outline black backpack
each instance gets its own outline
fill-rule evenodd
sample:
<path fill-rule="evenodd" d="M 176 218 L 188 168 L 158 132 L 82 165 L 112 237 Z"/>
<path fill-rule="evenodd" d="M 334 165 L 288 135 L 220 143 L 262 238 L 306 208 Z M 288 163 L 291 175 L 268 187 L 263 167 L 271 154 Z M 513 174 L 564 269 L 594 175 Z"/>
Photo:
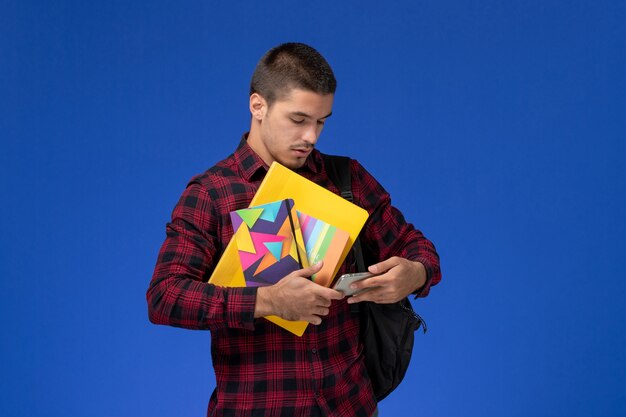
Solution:
<path fill-rule="evenodd" d="M 405 298 L 399 302 L 390 304 L 378 304 L 371 302 L 363 302 L 352 305 L 360 315 L 360 337 L 364 347 L 364 361 L 372 383 L 376 400 L 379 402 L 391 393 L 400 383 L 406 374 L 411 358 L 414 341 L 414 333 L 421 325 L 425 334 L 427 328 L 425 322 L 415 313 L 409 300 Z M 339 188 L 342 197 L 352 202 L 353 198 L 351 187 L 350 158 L 322 154 L 329 179 Z M 359 237 L 352 246 L 358 271 L 365 271 L 366 267 Z"/>

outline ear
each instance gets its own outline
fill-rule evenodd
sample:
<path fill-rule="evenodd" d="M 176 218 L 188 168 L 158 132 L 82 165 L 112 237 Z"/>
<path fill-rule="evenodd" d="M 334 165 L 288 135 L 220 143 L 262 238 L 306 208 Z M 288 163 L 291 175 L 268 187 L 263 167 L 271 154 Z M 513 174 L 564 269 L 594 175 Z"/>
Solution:
<path fill-rule="evenodd" d="M 261 121 L 264 117 L 267 110 L 267 103 L 265 99 L 257 93 L 253 93 L 250 97 L 249 106 L 252 117 L 258 121 Z"/>

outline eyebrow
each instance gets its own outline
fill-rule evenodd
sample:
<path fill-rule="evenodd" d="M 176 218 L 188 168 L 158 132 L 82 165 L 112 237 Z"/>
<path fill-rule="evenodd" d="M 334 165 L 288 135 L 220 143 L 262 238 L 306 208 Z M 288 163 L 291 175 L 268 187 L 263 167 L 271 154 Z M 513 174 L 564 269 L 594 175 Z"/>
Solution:
<path fill-rule="evenodd" d="M 303 112 L 297 111 L 297 112 L 290 113 L 295 116 L 299 116 L 309 118 L 313 118 L 312 116 L 308 114 Z M 318 120 L 330 118 L 329 117 L 332 115 L 332 110 L 328 115 L 322 117 Z"/>

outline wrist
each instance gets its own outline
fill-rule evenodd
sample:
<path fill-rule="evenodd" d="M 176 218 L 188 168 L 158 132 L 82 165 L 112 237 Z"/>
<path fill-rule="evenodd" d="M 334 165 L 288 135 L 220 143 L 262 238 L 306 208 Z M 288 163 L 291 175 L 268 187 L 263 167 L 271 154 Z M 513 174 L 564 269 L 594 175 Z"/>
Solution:
<path fill-rule="evenodd" d="M 271 291 L 271 287 L 259 287 L 257 290 L 257 294 L 256 298 L 254 316 L 256 318 L 265 317 L 273 314 L 272 302 Z"/>
<path fill-rule="evenodd" d="M 415 277 L 416 275 L 416 286 L 413 292 L 419 292 L 426 284 L 427 278 L 426 280 L 427 275 L 425 266 L 420 262 L 418 261 L 412 261 L 415 266 L 416 272 Z"/>

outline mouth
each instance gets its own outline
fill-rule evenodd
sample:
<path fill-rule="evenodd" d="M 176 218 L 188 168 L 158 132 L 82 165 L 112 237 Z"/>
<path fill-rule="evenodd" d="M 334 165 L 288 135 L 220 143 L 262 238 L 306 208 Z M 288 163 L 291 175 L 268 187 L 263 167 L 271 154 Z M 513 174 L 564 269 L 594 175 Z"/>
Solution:
<path fill-rule="evenodd" d="M 299 157 L 307 157 L 311 152 L 313 148 L 314 147 L 305 147 L 307 148 L 301 147 L 297 147 L 295 148 L 291 148 L 292 152 L 294 152 L 295 155 Z"/>

